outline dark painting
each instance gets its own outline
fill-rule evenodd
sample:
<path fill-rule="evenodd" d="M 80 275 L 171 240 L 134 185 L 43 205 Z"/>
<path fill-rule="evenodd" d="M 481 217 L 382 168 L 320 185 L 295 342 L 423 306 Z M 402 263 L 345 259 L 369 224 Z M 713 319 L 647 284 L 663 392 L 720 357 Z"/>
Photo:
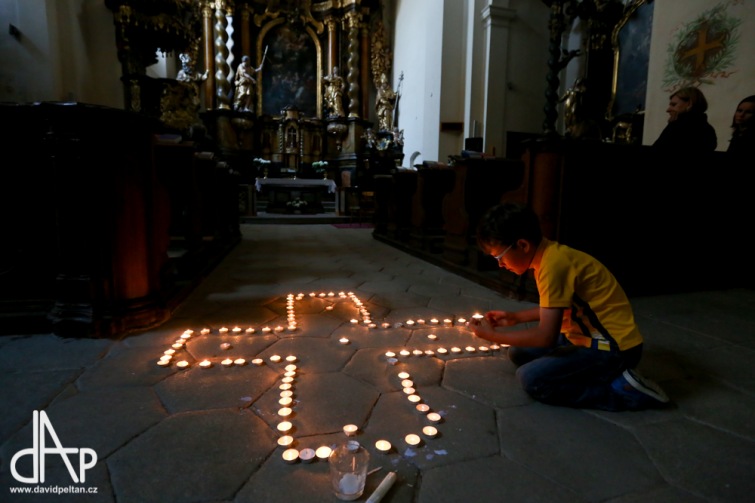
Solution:
<path fill-rule="evenodd" d="M 277 117 L 285 107 L 296 107 L 304 116 L 317 117 L 317 53 L 314 41 L 306 31 L 295 32 L 286 25 L 282 25 L 271 30 L 264 38 L 268 48 L 262 76 L 262 113 Z"/>
<path fill-rule="evenodd" d="M 616 84 L 616 94 L 614 104 L 614 115 L 630 114 L 639 110 L 645 110 L 645 98 L 647 87 L 651 32 L 653 15 L 653 2 L 645 2 L 635 11 L 619 33 L 619 47 L 618 76 Z"/>

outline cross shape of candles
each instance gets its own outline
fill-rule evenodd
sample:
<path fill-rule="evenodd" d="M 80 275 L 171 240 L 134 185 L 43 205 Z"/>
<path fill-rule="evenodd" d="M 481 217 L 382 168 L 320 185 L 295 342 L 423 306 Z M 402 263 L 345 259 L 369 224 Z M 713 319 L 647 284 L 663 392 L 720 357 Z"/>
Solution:
<path fill-rule="evenodd" d="M 282 356 L 274 354 L 268 357 L 270 364 L 287 363 L 284 375 L 281 379 L 278 416 L 282 419 L 277 428 L 281 433 L 277 444 L 284 448 L 282 459 L 288 463 L 293 463 L 300 459 L 304 462 L 309 462 L 315 458 L 326 459 L 331 449 L 327 446 L 321 446 L 315 450 L 306 447 L 300 451 L 292 447 L 296 440 L 291 434 L 293 426 L 290 420 L 294 414 L 293 389 L 298 367 L 292 363 L 299 359 L 294 355 Z M 333 310 L 334 298 L 351 301 L 358 310 L 359 317 L 350 320 L 350 324 L 364 327 L 368 330 L 405 327 L 409 329 L 462 326 L 468 326 L 466 318 L 460 317 L 455 320 L 446 317 L 442 322 L 438 318 L 411 320 L 393 323 L 385 322 L 378 324 L 373 321 L 369 312 L 355 294 L 342 292 L 317 293 L 309 293 L 309 299 L 328 299 L 327 311 Z M 287 325 L 242 328 L 235 325 L 233 329 L 222 327 L 217 330 L 219 335 L 250 336 L 254 334 L 273 335 L 286 331 L 293 332 L 299 329 L 296 319 L 295 303 L 306 298 L 302 292 L 297 295 L 288 294 L 286 299 Z M 424 438 L 434 439 L 438 434 L 437 424 L 442 421 L 442 416 L 437 412 L 432 411 L 429 405 L 423 402 L 407 372 L 400 372 L 398 376 L 404 393 L 410 405 L 430 423 L 421 429 Z M 445 356 L 449 354 L 449 349 L 439 346 L 434 349 L 406 348 L 385 352 L 386 362 L 392 365 L 401 359 L 440 355 Z M 184 331 L 168 350 L 164 351 L 157 363 L 160 367 L 170 367 L 176 353 L 186 349 L 186 345 L 196 333 L 190 329 Z M 493 344 L 489 346 L 467 346 L 463 349 L 456 346 L 450 348 L 451 354 L 462 354 L 488 353 L 501 349 L 500 345 Z M 221 367 L 242 366 L 246 364 L 246 359 L 238 357 L 225 357 L 219 362 Z M 422 446 L 422 437 L 414 432 L 404 436 L 407 446 L 414 447 Z M 378 440 L 375 445 L 378 451 L 386 453 L 393 448 L 388 440 Z M 219 346 L 227 355 L 236 346 L 225 340 Z M 187 369 L 193 365 L 185 358 L 174 364 L 178 369 Z M 358 433 L 357 425 L 346 425 L 343 432 L 350 436 Z M 212 360 L 204 359 L 197 366 L 207 369 L 214 367 Z M 258 357 L 251 360 L 254 366 L 264 366 L 265 359 Z M 212 336 L 212 329 L 204 328 L 198 333 L 203 336 Z M 472 316 L 472 323 L 479 323 L 483 317 L 477 313 Z M 350 344 L 349 338 L 343 337 L 337 341 L 342 345 Z M 438 337 L 434 332 L 426 337 L 435 343 Z"/>

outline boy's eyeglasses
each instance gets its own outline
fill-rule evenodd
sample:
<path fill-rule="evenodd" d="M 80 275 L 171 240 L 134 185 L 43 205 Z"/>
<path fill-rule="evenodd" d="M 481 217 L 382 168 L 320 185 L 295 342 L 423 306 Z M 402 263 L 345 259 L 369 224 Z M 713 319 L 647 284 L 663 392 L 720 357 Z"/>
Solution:
<path fill-rule="evenodd" d="M 513 244 L 508 247 L 501 253 L 497 255 L 494 255 L 493 257 L 497 262 L 501 262 L 500 261 L 505 254 L 513 247 Z"/>

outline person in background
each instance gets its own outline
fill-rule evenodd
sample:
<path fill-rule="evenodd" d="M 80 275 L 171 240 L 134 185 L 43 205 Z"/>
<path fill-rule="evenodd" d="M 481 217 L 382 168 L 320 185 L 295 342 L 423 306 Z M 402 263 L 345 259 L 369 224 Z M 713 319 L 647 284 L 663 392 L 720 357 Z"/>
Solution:
<path fill-rule="evenodd" d="M 481 250 L 496 259 L 500 266 L 521 276 L 532 268 L 539 295 L 539 307 L 519 311 L 489 311 L 480 322 L 469 325 L 475 335 L 492 342 L 509 345 L 508 356 L 517 367 L 516 375 L 524 390 L 534 399 L 552 405 L 613 411 L 636 410 L 664 405 L 670 400 L 657 384 L 642 377 L 634 370 L 642 357 L 643 337 L 635 322 L 632 308 L 624 291 L 612 273 L 595 258 L 585 253 L 543 237 L 538 217 L 528 206 L 514 203 L 502 203 L 487 211 L 477 228 L 477 239 Z M 515 330 L 508 327 L 526 325 Z"/>
<path fill-rule="evenodd" d="M 739 102 L 733 117 L 731 126 L 732 130 L 732 134 L 727 151 L 728 154 L 744 161 L 746 159 L 752 165 L 755 154 L 755 95 L 750 95 Z"/>
<path fill-rule="evenodd" d="M 684 87 L 671 94 L 666 112 L 669 114 L 668 123 L 652 146 L 659 149 L 687 154 L 695 154 L 713 152 L 717 146 L 717 140 L 715 129 L 709 124 L 706 113 L 708 104 L 704 94 L 696 87 Z"/>

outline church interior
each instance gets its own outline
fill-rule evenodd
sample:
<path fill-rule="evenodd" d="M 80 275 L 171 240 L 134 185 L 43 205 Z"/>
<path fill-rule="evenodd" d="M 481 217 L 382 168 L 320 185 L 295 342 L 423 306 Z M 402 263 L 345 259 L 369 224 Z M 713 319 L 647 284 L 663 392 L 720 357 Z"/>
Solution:
<path fill-rule="evenodd" d="M 755 150 L 751 115 L 745 152 L 728 148 L 738 134 L 732 115 L 754 91 L 755 71 L 749 63 L 755 43 L 755 4 L 752 0 L 690 0 L 684 9 L 655 0 L 0 0 L 0 110 L 4 164 L 0 186 L 0 223 L 6 237 L 0 255 L 0 396 L 10 412 L 0 422 L 0 501 L 19 486 L 46 487 L 21 475 L 37 471 L 36 460 L 20 460 L 24 448 L 53 425 L 68 447 L 87 447 L 96 454 L 75 489 L 96 485 L 92 502 L 333 501 L 332 464 L 307 451 L 343 442 L 346 422 L 371 455 L 364 493 L 346 499 L 399 502 L 460 501 L 668 502 L 746 501 L 755 464 L 752 382 L 755 272 L 745 235 L 754 215 L 748 172 Z M 486 210 L 501 202 L 524 203 L 535 211 L 545 237 L 587 252 L 609 267 L 630 298 L 646 342 L 642 370 L 665 388 L 673 401 L 669 408 L 623 414 L 543 406 L 520 390 L 505 348 L 484 347 L 466 322 L 474 313 L 538 305 L 538 292 L 532 272 L 516 275 L 479 247 L 475 231 Z M 666 131 L 674 92 L 692 87 L 703 91 L 715 149 L 687 139 L 670 150 L 655 143 Z M 61 461 L 48 461 L 48 484 L 68 485 L 73 472 Z M 405 407 L 407 378 L 429 406 L 419 414 Z M 278 396 L 284 369 L 295 391 Z M 275 411 L 295 425 L 283 431 Z M 72 488 L 63 501 L 80 501 Z M 50 414 L 38 426 L 37 409 Z"/>

